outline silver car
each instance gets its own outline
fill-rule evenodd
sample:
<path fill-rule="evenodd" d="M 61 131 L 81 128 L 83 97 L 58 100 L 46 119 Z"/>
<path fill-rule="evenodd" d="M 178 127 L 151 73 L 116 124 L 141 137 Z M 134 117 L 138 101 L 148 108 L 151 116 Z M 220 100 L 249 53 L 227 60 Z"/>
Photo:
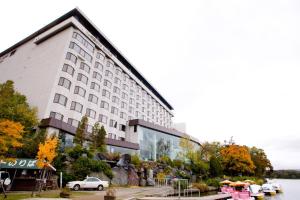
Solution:
<path fill-rule="evenodd" d="M 82 181 L 72 181 L 67 183 L 66 187 L 67 187 L 76 191 L 80 190 L 81 189 L 96 189 L 100 191 L 101 191 L 105 188 L 109 186 L 109 185 L 108 181 L 103 181 L 98 178 L 94 177 L 88 177 Z"/>

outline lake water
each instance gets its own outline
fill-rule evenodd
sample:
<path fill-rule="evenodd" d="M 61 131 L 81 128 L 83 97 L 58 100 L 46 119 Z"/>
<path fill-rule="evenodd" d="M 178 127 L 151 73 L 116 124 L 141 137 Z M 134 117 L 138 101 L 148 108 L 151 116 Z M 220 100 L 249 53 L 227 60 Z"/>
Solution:
<path fill-rule="evenodd" d="M 265 199 L 268 200 L 300 200 L 300 181 L 299 179 L 295 180 L 291 179 L 274 179 L 274 181 L 275 181 L 281 185 L 283 190 L 283 193 L 276 194 L 275 196 L 265 196 Z"/>

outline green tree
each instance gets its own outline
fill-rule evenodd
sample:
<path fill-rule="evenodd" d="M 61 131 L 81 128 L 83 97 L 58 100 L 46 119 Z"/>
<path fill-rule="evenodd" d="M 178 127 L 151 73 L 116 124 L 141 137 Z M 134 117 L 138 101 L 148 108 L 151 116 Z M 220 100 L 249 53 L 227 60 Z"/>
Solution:
<path fill-rule="evenodd" d="M 250 152 L 251 158 L 256 168 L 255 169 L 255 175 L 259 177 L 261 177 L 265 175 L 267 169 L 272 170 L 273 170 L 273 168 L 270 161 L 265 153 L 263 149 L 255 148 L 257 147 L 252 147 L 251 149 L 250 147 Z"/>
<path fill-rule="evenodd" d="M 213 156 L 219 159 L 220 157 L 220 151 L 222 147 L 221 143 L 219 142 L 214 142 L 208 143 L 210 142 L 205 142 L 201 144 L 200 153 L 200 158 L 205 161 L 210 161 L 210 158 Z"/>
<path fill-rule="evenodd" d="M 0 85 L 0 119 L 6 119 L 17 122 L 21 123 L 24 127 L 25 132 L 26 131 L 33 129 L 32 128 L 38 124 L 37 112 L 37 108 L 28 106 L 28 105 L 26 96 L 23 95 L 16 91 L 15 92 L 14 86 L 14 82 L 10 80 L 9 80 L 4 83 Z"/>
<path fill-rule="evenodd" d="M 22 148 L 18 149 L 17 150 L 16 155 L 17 153 L 17 157 L 24 158 L 35 158 L 37 154 L 38 150 L 37 146 L 38 147 L 40 143 L 44 143 L 46 139 L 46 136 L 47 134 L 45 129 L 41 129 L 37 131 L 32 131 L 34 132 L 30 133 L 30 137 L 26 137 L 26 136 L 22 139 L 23 143 L 23 144 Z"/>
<path fill-rule="evenodd" d="M 99 152 L 106 152 L 106 144 L 105 140 L 106 136 L 106 132 L 104 126 L 101 126 L 101 129 L 99 123 L 97 123 L 93 126 L 92 135 L 92 148 L 93 150 L 97 150 Z"/>
<path fill-rule="evenodd" d="M 195 146 L 194 144 L 188 136 L 185 136 L 180 139 L 179 146 L 181 147 L 181 151 L 177 155 L 181 160 L 189 162 L 196 156 L 195 151 Z"/>
<path fill-rule="evenodd" d="M 210 176 L 213 177 L 218 177 L 222 175 L 223 175 L 223 171 L 222 166 L 219 159 L 218 158 L 217 159 L 214 155 L 210 157 L 209 166 L 210 164 L 209 173 L 210 171 Z"/>
<path fill-rule="evenodd" d="M 86 129 L 88 124 L 88 120 L 87 116 L 83 116 L 76 131 L 75 135 L 73 140 L 75 144 L 82 146 L 83 146 L 83 144 L 86 139 Z"/>

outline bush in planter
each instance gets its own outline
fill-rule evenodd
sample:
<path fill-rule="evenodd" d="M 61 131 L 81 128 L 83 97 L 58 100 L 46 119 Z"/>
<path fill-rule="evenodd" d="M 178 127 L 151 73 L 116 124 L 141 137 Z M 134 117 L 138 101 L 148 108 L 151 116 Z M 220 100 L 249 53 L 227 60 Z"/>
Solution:
<path fill-rule="evenodd" d="M 106 195 L 104 196 L 104 200 L 116 200 L 116 190 L 114 188 L 110 188 L 106 190 Z"/>
<path fill-rule="evenodd" d="M 65 189 L 64 187 L 60 193 L 60 197 L 63 198 L 70 198 L 71 193 L 70 189 L 65 187 Z"/>
<path fill-rule="evenodd" d="M 209 191 L 209 190 L 208 186 L 204 183 L 194 183 L 193 182 L 192 187 L 200 190 L 200 192 L 205 192 Z"/>

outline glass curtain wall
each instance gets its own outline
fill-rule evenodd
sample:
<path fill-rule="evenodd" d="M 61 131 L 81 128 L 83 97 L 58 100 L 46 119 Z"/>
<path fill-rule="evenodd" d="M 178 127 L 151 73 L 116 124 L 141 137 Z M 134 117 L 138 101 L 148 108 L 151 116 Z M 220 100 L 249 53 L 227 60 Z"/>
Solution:
<path fill-rule="evenodd" d="M 146 160 L 156 160 L 160 158 L 161 156 L 165 155 L 171 158 L 171 159 L 175 159 L 180 151 L 180 145 L 179 147 L 180 139 L 180 138 L 175 136 L 169 135 L 165 133 L 158 131 L 139 126 L 138 127 L 138 133 L 140 149 L 140 155 L 141 159 Z"/>

